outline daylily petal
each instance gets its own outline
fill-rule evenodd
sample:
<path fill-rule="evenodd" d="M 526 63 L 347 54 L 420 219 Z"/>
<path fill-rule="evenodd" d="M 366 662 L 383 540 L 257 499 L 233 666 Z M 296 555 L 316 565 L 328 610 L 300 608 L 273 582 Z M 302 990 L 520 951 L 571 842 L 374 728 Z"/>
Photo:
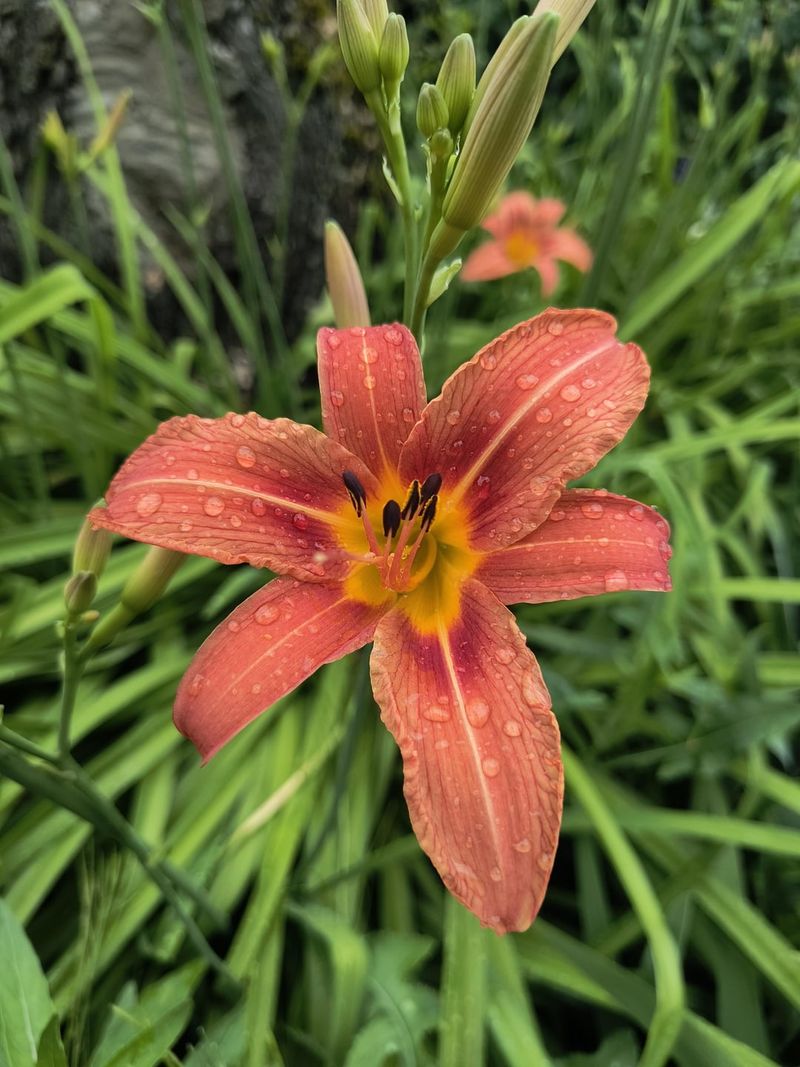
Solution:
<path fill-rule="evenodd" d="M 460 616 L 450 626 L 422 636 L 400 606 L 390 611 L 378 625 L 371 662 L 373 686 L 383 720 L 398 742 L 404 761 L 404 790 L 415 833 L 450 891 L 486 924 L 499 932 L 527 929 L 540 907 L 552 866 L 559 830 L 563 792 L 558 729 L 539 668 L 512 616 L 482 584 L 469 579 L 461 588 Z"/>
<path fill-rule="evenodd" d="M 436 471 L 442 473 L 441 514 L 462 502 L 469 513 L 471 542 L 476 549 L 498 548 L 516 541 L 542 523 L 568 481 L 589 471 L 624 435 L 645 401 L 649 379 L 649 366 L 637 345 L 620 343 L 614 336 L 615 322 L 611 316 L 592 310 L 549 310 L 503 334 L 455 372 L 444 385 L 441 396 L 427 406 L 402 451 L 399 472 L 406 481 Z"/>
<path fill-rule="evenodd" d="M 670 556 L 668 524 L 656 511 L 633 500 L 599 490 L 577 489 L 564 492 L 543 524 L 522 540 L 507 548 L 486 554 L 474 576 L 486 584 L 503 603 L 538 603 L 589 596 L 628 589 L 669 591 L 671 584 L 666 564 Z"/>
<path fill-rule="evenodd" d="M 548 247 L 549 254 L 558 259 L 571 264 L 584 273 L 591 267 L 593 259 L 591 250 L 584 240 L 573 231 L 565 227 L 556 231 L 551 235 Z"/>
<path fill-rule="evenodd" d="M 179 551 L 208 556 L 229 565 L 243 562 L 314 581 L 339 579 L 350 569 L 336 533 L 349 509 L 341 472 L 351 468 L 361 479 L 368 494 L 377 492 L 377 483 L 359 459 L 315 429 L 286 419 L 268 420 L 252 413 L 208 420 L 194 416 L 174 418 L 165 423 L 133 453 L 114 478 L 106 495 L 107 507 L 96 508 L 89 514 L 93 524 L 141 541 Z"/>
<path fill-rule="evenodd" d="M 556 260 L 548 254 L 538 256 L 532 264 L 538 273 L 540 278 L 542 296 L 548 298 L 554 293 L 558 286 L 560 271 Z"/>
<path fill-rule="evenodd" d="M 329 437 L 343 445 L 360 458 L 377 477 L 395 473 L 402 446 L 425 405 L 426 399 L 425 386 L 419 350 L 413 336 L 407 328 L 399 324 L 370 327 L 356 327 L 344 330 L 324 328 L 317 335 L 318 365 L 324 428 Z"/>
<path fill-rule="evenodd" d="M 500 239 L 517 229 L 529 229 L 548 228 L 555 225 L 565 212 L 565 205 L 559 200 L 547 198 L 538 200 L 524 190 L 517 190 L 510 193 L 503 198 L 495 212 L 487 216 L 482 223 L 482 227 Z"/>
<path fill-rule="evenodd" d="M 502 245 L 496 241 L 488 241 L 474 250 L 467 258 L 461 271 L 461 276 L 464 281 L 473 282 L 492 280 L 509 275 L 520 270 L 507 256 Z"/>
<path fill-rule="evenodd" d="M 371 640 L 377 622 L 386 609 L 351 600 L 340 585 L 311 584 L 286 578 L 272 580 L 237 607 L 229 617 L 216 628 L 197 652 L 179 687 L 174 708 L 175 726 L 196 745 L 205 762 L 252 720 L 323 665 L 356 650 Z"/>

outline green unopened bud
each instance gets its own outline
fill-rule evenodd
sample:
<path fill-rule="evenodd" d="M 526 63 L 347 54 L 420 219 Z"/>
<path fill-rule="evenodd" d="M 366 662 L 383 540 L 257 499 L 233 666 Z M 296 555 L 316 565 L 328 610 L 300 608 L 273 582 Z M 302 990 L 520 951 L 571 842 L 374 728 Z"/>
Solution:
<path fill-rule="evenodd" d="M 146 611 L 159 599 L 173 576 L 187 558 L 185 554 L 158 547 L 150 547 L 142 562 L 126 583 L 120 595 L 120 604 L 133 615 L 140 614 Z"/>
<path fill-rule="evenodd" d="M 559 16 L 560 20 L 556 36 L 552 60 L 553 66 L 563 53 L 595 3 L 595 0 L 540 0 L 532 14 L 537 15 L 549 12 Z"/>
<path fill-rule="evenodd" d="M 396 94 L 408 65 L 410 52 L 405 20 L 401 15 L 391 13 L 385 23 L 381 40 L 379 55 L 379 65 L 386 89 L 387 97 L 391 100 Z"/>
<path fill-rule="evenodd" d="M 490 59 L 477 85 L 462 131 L 462 140 L 466 135 L 488 87 L 504 59 L 527 26 L 530 21 L 530 16 L 520 16 L 509 28 L 494 54 Z"/>
<path fill-rule="evenodd" d="M 372 29 L 376 41 L 380 41 L 386 22 L 389 17 L 389 6 L 385 0 L 361 0 L 361 5 Z"/>
<path fill-rule="evenodd" d="M 93 573 L 86 571 L 79 571 L 72 576 L 66 584 L 64 591 L 65 604 L 69 613 L 76 616 L 81 614 L 89 609 L 95 597 L 97 588 L 97 576 Z"/>
<path fill-rule="evenodd" d="M 428 140 L 428 144 L 432 157 L 437 160 L 446 160 L 452 155 L 454 148 L 453 136 L 448 128 L 439 128 Z"/>
<path fill-rule="evenodd" d="M 527 20 L 499 62 L 476 110 L 454 169 L 443 205 L 442 216 L 447 226 L 465 231 L 480 223 L 507 176 L 529 134 L 539 110 L 549 76 L 558 18 L 550 13 Z"/>
<path fill-rule="evenodd" d="M 449 127 L 453 136 L 457 136 L 463 125 L 472 102 L 475 91 L 476 73 L 476 61 L 474 47 L 471 36 L 465 33 L 458 36 L 453 40 L 444 58 L 436 83 L 448 107 Z"/>
<path fill-rule="evenodd" d="M 339 36 L 342 53 L 349 72 L 357 88 L 365 95 L 377 89 L 380 84 L 379 49 L 378 44 L 379 40 L 359 0 L 337 0 L 337 19 Z"/>
<path fill-rule="evenodd" d="M 442 93 L 432 83 L 423 83 L 419 95 L 416 116 L 417 127 L 426 139 L 431 137 L 437 130 L 448 127 L 448 109 Z"/>
<path fill-rule="evenodd" d="M 84 572 L 91 572 L 98 578 L 103 572 L 111 550 L 111 534 L 103 529 L 95 529 L 89 520 L 85 518 L 79 533 L 73 550 L 72 569 L 73 573 Z"/>
<path fill-rule="evenodd" d="M 370 326 L 370 315 L 365 291 L 359 268 L 351 247 L 343 231 L 335 221 L 330 220 L 325 223 L 324 248 L 325 272 L 328 291 L 332 302 L 336 325 L 340 328 Z"/>

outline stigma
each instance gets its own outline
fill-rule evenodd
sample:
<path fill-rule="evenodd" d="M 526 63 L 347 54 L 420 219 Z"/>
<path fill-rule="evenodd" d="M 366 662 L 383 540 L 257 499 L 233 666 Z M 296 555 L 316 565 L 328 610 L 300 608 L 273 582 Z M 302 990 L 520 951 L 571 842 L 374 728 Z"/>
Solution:
<path fill-rule="evenodd" d="M 358 562 L 374 564 L 377 568 L 385 587 L 399 593 L 410 591 L 417 583 L 412 571 L 420 549 L 436 517 L 439 493 L 442 483 L 442 474 L 432 473 L 421 483 L 416 478 L 412 481 L 402 505 L 394 499 L 387 500 L 382 509 L 381 536 L 375 530 L 367 512 L 367 493 L 354 471 L 346 470 L 341 476 L 355 512 L 362 522 L 369 551 L 366 555 L 352 557 Z"/>

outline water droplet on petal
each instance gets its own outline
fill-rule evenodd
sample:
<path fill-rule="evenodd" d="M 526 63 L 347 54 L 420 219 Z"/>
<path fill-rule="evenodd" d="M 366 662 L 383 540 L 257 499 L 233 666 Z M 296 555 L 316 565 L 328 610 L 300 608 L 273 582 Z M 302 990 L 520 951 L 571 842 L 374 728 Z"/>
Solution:
<path fill-rule="evenodd" d="M 235 528 L 238 528 L 242 526 L 242 519 L 239 515 L 235 514 L 230 517 L 230 525 Z"/>
<path fill-rule="evenodd" d="M 550 422 L 553 417 L 552 411 L 548 407 L 543 407 L 538 409 L 535 415 L 536 421 L 542 424 Z"/>
<path fill-rule="evenodd" d="M 513 846 L 514 850 L 522 854 L 530 853 L 531 849 L 531 843 L 529 839 L 525 837 L 514 843 Z"/>
<path fill-rule="evenodd" d="M 454 409 L 449 412 L 446 416 L 446 420 L 449 425 L 456 425 L 460 418 L 461 414 L 460 410 Z"/>
<path fill-rule="evenodd" d="M 539 378 L 533 374 L 524 374 L 516 377 L 516 384 L 520 389 L 525 391 L 533 389 L 539 383 Z"/>
<path fill-rule="evenodd" d="M 583 378 L 582 384 L 583 388 L 587 389 L 591 389 L 596 387 L 598 383 L 594 378 L 590 377 Z"/>
<path fill-rule="evenodd" d="M 366 364 L 374 364 L 378 359 L 378 353 L 374 348 L 368 347 L 363 349 L 360 355 L 361 360 Z"/>
<path fill-rule="evenodd" d="M 230 619 L 227 623 L 227 629 L 231 632 L 236 633 L 240 631 L 241 627 L 241 623 L 234 619 Z"/>
<path fill-rule="evenodd" d="M 338 349 L 341 343 L 341 339 L 339 335 L 335 332 L 331 332 L 327 338 L 327 343 L 329 348 L 333 350 Z"/>
<path fill-rule="evenodd" d="M 373 375 L 368 375 L 364 377 L 363 383 L 366 389 L 371 390 L 375 388 L 376 384 L 376 379 Z"/>
<path fill-rule="evenodd" d="M 244 424 L 245 420 L 245 415 L 238 413 L 240 414 L 232 414 L 230 420 L 231 425 L 236 428 L 240 427 Z"/>
<path fill-rule="evenodd" d="M 403 335 L 401 331 L 393 326 L 384 331 L 384 338 L 389 343 L 398 346 L 402 344 L 403 340 Z"/>
<path fill-rule="evenodd" d="M 294 527 L 301 530 L 305 530 L 308 526 L 308 519 L 306 515 L 298 512 L 293 515 L 292 520 Z"/>
<path fill-rule="evenodd" d="M 466 705 L 466 713 L 469 723 L 476 728 L 480 728 L 484 726 L 488 720 L 490 713 L 489 705 L 483 700 L 479 698 L 475 698 L 468 701 Z"/>
<path fill-rule="evenodd" d="M 494 654 L 496 660 L 503 665 L 511 663 L 515 657 L 514 651 L 509 647 L 505 646 L 496 647 Z"/>
<path fill-rule="evenodd" d="M 237 449 L 236 456 L 237 463 L 242 467 L 248 469 L 253 467 L 256 462 L 256 455 L 252 448 L 248 446 L 242 446 Z"/>
<path fill-rule="evenodd" d="M 540 854 L 537 860 L 537 864 L 541 870 L 546 871 L 550 869 L 552 862 L 553 854 L 545 851 Z"/>
<path fill-rule="evenodd" d="M 629 581 L 627 575 L 622 571 L 617 569 L 604 574 L 604 580 L 605 590 L 608 592 L 621 591 L 629 588 Z"/>
<path fill-rule="evenodd" d="M 483 368 L 487 370 L 494 370 L 497 365 L 497 357 L 491 352 L 484 352 L 479 358 L 480 363 Z"/>
<path fill-rule="evenodd" d="M 519 737 L 522 732 L 521 724 L 515 720 L 510 719 L 504 723 L 503 730 L 506 735 L 510 737 Z"/>
<path fill-rule="evenodd" d="M 595 520 L 602 518 L 604 509 L 602 503 L 596 502 L 588 502 L 581 505 L 581 513 L 587 518 Z"/>
<path fill-rule="evenodd" d="M 257 624 L 264 625 L 268 625 L 276 620 L 279 615 L 279 610 L 271 604 L 264 604 L 258 608 L 254 614 L 254 620 Z"/>
<path fill-rule="evenodd" d="M 485 775 L 490 778 L 495 777 L 499 774 L 500 768 L 499 762 L 495 759 L 490 757 L 482 760 L 482 769 Z"/>
<path fill-rule="evenodd" d="M 447 722 L 450 718 L 450 714 L 447 708 L 440 705 L 431 705 L 423 710 L 423 716 L 430 721 L 437 722 Z"/>
<path fill-rule="evenodd" d="M 222 499 L 216 496 L 212 496 L 205 500 L 202 508 L 206 514 L 212 517 L 218 516 L 224 511 L 225 505 Z"/>
<path fill-rule="evenodd" d="M 541 705 L 542 700 L 537 678 L 531 671 L 523 675 L 522 682 L 522 695 L 523 699 L 529 706 L 536 707 Z"/>
<path fill-rule="evenodd" d="M 562 510 L 556 509 L 551 511 L 549 517 L 549 521 L 554 522 L 558 522 L 563 521 L 566 517 L 566 513 Z"/>
<path fill-rule="evenodd" d="M 265 515 L 267 508 L 265 502 L 259 498 L 252 500 L 250 506 L 251 510 L 254 515 L 259 517 Z"/>
<path fill-rule="evenodd" d="M 187 478 L 190 480 L 198 480 L 198 473 L 196 469 L 190 468 L 187 472 Z"/>
<path fill-rule="evenodd" d="M 344 395 L 341 391 L 337 390 L 333 390 L 330 394 L 330 399 L 332 404 L 336 407 L 340 407 L 344 405 L 345 401 Z"/>
<path fill-rule="evenodd" d="M 402 416 L 403 420 L 407 423 L 411 423 L 415 421 L 415 416 L 413 410 L 407 407 L 402 410 Z"/>
<path fill-rule="evenodd" d="M 502 872 L 498 866 L 494 866 L 490 871 L 490 878 L 495 882 L 500 882 L 502 879 Z"/>
<path fill-rule="evenodd" d="M 198 695 L 205 682 L 204 677 L 199 674 L 194 676 L 194 677 L 189 684 L 189 696 L 195 697 Z"/>
<path fill-rule="evenodd" d="M 580 389 L 575 384 L 570 384 L 563 387 L 560 392 L 561 397 L 568 402 L 573 402 L 578 400 L 581 395 Z"/>
<path fill-rule="evenodd" d="M 182 521 L 179 526 L 179 530 L 182 532 L 187 533 L 191 531 L 194 525 L 189 521 Z"/>
<path fill-rule="evenodd" d="M 493 425 L 500 421 L 501 417 L 500 411 L 496 409 L 493 409 L 488 412 L 487 417 L 487 422 Z"/>
<path fill-rule="evenodd" d="M 629 514 L 638 521 L 643 521 L 646 514 L 645 508 L 641 505 L 637 504 L 629 509 Z"/>
<path fill-rule="evenodd" d="M 140 497 L 136 504 L 136 511 L 139 516 L 144 517 L 148 517 L 154 514 L 158 510 L 162 503 L 162 497 L 158 492 L 147 493 Z"/>

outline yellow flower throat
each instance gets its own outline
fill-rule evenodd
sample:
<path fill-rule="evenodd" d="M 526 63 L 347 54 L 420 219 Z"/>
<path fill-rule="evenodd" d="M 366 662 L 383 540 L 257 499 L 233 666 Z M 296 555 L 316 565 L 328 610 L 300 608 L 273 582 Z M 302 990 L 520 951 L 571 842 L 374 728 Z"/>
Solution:
<path fill-rule="evenodd" d="M 353 508 L 341 529 L 340 538 L 355 564 L 344 584 L 351 599 L 374 605 L 399 603 L 419 632 L 429 633 L 450 625 L 459 615 L 460 583 L 473 572 L 481 555 L 469 547 L 463 506 L 441 498 L 441 475 L 432 474 L 422 482 L 413 480 L 401 507 L 393 495 L 397 488 L 396 479 L 380 497 L 386 501 L 381 508 L 380 500 L 368 501 L 363 487 L 354 472 L 344 471 L 343 480 Z"/>

